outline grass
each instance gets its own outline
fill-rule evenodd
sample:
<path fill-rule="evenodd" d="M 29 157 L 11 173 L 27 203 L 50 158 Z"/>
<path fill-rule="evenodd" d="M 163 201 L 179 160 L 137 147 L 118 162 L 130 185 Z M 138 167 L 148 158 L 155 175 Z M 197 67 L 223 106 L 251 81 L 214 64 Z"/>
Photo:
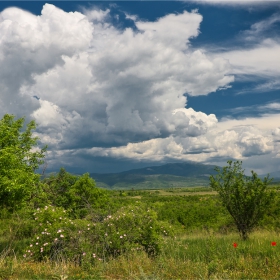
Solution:
<path fill-rule="evenodd" d="M 251 234 L 249 240 L 242 241 L 236 232 L 225 235 L 209 232 L 195 232 L 174 238 L 169 238 L 165 239 L 164 247 L 160 255 L 154 258 L 150 258 L 143 252 L 131 252 L 105 262 L 98 262 L 95 266 L 91 266 L 84 264 L 80 267 L 65 261 L 60 263 L 52 263 L 48 261 L 40 262 L 28 262 L 21 257 L 16 256 L 12 251 L 8 252 L 3 251 L 0 257 L 0 279 L 14 280 L 19 279 L 58 279 L 62 280 L 81 279 L 182 279 L 280 279 L 279 263 L 280 259 L 279 242 L 280 235 L 276 232 L 272 232 L 261 230 Z M 271 246 L 272 241 L 278 242 L 276 246 Z M 234 242 L 239 245 L 235 248 L 233 245 Z"/>

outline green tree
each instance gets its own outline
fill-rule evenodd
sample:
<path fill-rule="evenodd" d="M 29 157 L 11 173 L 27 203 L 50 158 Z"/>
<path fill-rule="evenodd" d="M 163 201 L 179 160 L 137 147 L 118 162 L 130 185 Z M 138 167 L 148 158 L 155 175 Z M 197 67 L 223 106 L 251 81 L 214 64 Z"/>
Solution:
<path fill-rule="evenodd" d="M 71 187 L 74 185 L 78 178 L 78 177 L 74 175 L 67 172 L 64 168 L 60 168 L 59 172 L 57 174 L 53 174 L 43 180 L 43 189 L 47 196 L 49 201 L 53 206 L 62 207 L 65 209 L 67 209 L 71 207 L 72 200 L 69 192 Z"/>
<path fill-rule="evenodd" d="M 6 208 L 11 211 L 20 208 L 38 192 L 40 175 L 35 173 L 35 171 L 43 162 L 44 154 L 47 147 L 41 149 L 35 149 L 37 145 L 38 137 L 32 137 L 32 132 L 36 127 L 35 121 L 31 121 L 26 127 L 25 131 L 21 131 L 24 125 L 24 117 L 16 120 L 13 115 L 5 114 L 3 118 L 0 121 L 0 207 Z"/>
<path fill-rule="evenodd" d="M 72 200 L 72 207 L 78 212 L 81 217 L 85 216 L 88 213 L 92 213 L 99 209 L 99 210 L 108 204 L 108 198 L 107 191 L 96 187 L 95 181 L 89 176 L 89 173 L 86 173 L 81 176 L 78 179 L 70 190 L 69 192 L 71 196 Z"/>
<path fill-rule="evenodd" d="M 49 203 L 53 205 L 53 206 L 62 207 L 67 210 L 70 210 L 73 216 L 82 218 L 88 214 L 96 213 L 100 211 L 104 208 L 108 206 L 108 196 L 107 191 L 96 187 L 95 181 L 91 178 L 88 173 L 78 176 L 69 173 L 62 167 L 58 173 L 53 175 L 43 180 L 43 185 L 44 191 L 48 198 Z"/>
<path fill-rule="evenodd" d="M 210 187 L 217 191 L 224 205 L 232 217 L 241 236 L 244 240 L 248 238 L 248 234 L 256 227 L 259 222 L 269 210 L 275 199 L 275 192 L 268 190 L 268 185 L 271 180 L 268 175 L 263 181 L 259 178 L 255 172 L 251 170 L 252 176 L 245 176 L 244 171 L 242 168 L 242 162 L 238 161 L 237 162 L 227 161 L 228 165 L 221 169 L 217 167 L 215 170 L 219 173 L 214 176 L 210 176 Z"/>

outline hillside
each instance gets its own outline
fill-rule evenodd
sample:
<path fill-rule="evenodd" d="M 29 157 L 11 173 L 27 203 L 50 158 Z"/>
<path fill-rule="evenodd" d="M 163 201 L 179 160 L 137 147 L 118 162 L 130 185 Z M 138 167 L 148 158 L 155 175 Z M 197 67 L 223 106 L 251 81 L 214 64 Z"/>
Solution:
<path fill-rule="evenodd" d="M 90 176 L 95 179 L 97 186 L 105 188 L 114 189 L 160 189 L 174 187 L 208 186 L 209 182 L 209 175 L 215 173 L 214 169 L 215 165 L 207 165 L 189 162 L 187 163 L 172 163 L 159 166 L 154 166 L 138 169 L 134 169 L 123 172 L 117 173 L 100 174 L 96 173 L 91 173 Z"/>

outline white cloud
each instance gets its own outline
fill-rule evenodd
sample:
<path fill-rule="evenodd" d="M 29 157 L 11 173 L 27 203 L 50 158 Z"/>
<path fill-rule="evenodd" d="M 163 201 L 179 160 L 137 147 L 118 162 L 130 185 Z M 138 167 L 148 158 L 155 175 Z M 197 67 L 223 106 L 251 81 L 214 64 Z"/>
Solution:
<path fill-rule="evenodd" d="M 136 143 L 130 143 L 124 146 L 109 148 L 93 148 L 86 151 L 93 156 L 99 156 L 121 158 L 128 158 L 134 160 L 167 161 L 168 159 L 187 160 L 202 162 L 220 159 L 224 163 L 226 159 L 233 158 L 241 160 L 245 162 L 251 157 L 256 156 L 262 156 L 268 154 L 277 156 L 280 146 L 276 140 L 280 137 L 279 129 L 275 129 L 275 121 L 279 120 L 279 116 L 272 115 L 254 118 L 239 120 L 225 120 L 214 125 L 207 133 L 193 137 L 170 136 L 166 138 L 153 139 Z M 264 125 L 269 119 L 271 126 Z"/>
<path fill-rule="evenodd" d="M 267 39 L 259 44 L 249 49 L 243 49 L 228 51 L 226 52 L 216 53 L 212 56 L 217 57 L 222 57 L 225 59 L 227 59 L 232 66 L 232 74 L 239 75 L 249 75 L 258 76 L 266 78 L 270 78 L 274 79 L 280 75 L 280 68 L 277 66 L 280 65 L 280 43 L 271 39 Z"/>
<path fill-rule="evenodd" d="M 200 50 L 192 51 L 187 49 L 189 40 L 199 34 L 199 25 L 203 17 L 195 12 L 178 14 L 171 14 L 159 19 L 155 22 L 142 22 L 132 17 L 140 31 L 135 33 L 130 27 L 121 32 L 105 20 L 109 17 L 109 10 L 104 11 L 95 9 L 84 11 L 84 15 L 78 12 L 67 13 L 53 5 L 45 4 L 39 17 L 17 8 L 8 8 L 1 13 L 0 22 L 1 37 L 0 46 L 1 61 L 0 82 L 4 89 L 5 97 L 0 105 L 12 113 L 29 115 L 37 121 L 40 138 L 45 139 L 45 133 L 54 147 L 66 149 L 85 147 L 119 145 L 156 138 L 174 137 L 197 136 L 206 133 L 217 121 L 214 115 L 208 115 L 186 108 L 186 92 L 192 95 L 205 95 L 222 87 L 226 87 L 233 80 L 233 76 L 227 76 L 231 66 L 221 58 L 210 59 Z M 13 106 L 7 107 L 7 103 L 12 100 L 11 96 L 18 101 L 19 108 L 25 99 L 30 103 L 23 110 L 17 109 Z M 33 96 L 38 96 L 40 100 L 36 100 Z"/>
<path fill-rule="evenodd" d="M 225 119 L 219 124 L 215 115 L 195 111 L 191 108 L 185 108 L 187 104 L 186 93 L 194 96 L 205 95 L 228 86 L 235 79 L 227 73 L 233 72 L 227 59 L 235 61 L 234 67 L 240 71 L 250 71 L 254 73 L 269 73 L 268 68 L 274 76 L 280 72 L 274 63 L 278 58 L 277 50 L 279 46 L 273 41 L 265 42 L 254 52 L 228 52 L 223 54 L 226 59 L 221 58 L 221 54 L 214 57 L 207 55 L 201 50 L 191 50 L 188 45 L 191 38 L 198 36 L 202 16 L 195 12 L 168 15 L 153 22 L 138 21 L 136 17 L 131 17 L 140 32 L 135 32 L 130 28 L 120 31 L 108 22 L 109 10 L 90 10 L 82 12 L 67 13 L 49 4 L 43 6 L 42 15 L 36 16 L 16 8 L 5 9 L 0 15 L 0 61 L 2 66 L 0 70 L 1 101 L 0 106 L 1 111 L 35 118 L 38 125 L 38 135 L 50 148 L 49 156 L 51 164 L 57 159 L 67 163 L 70 155 L 75 156 L 83 155 L 104 157 L 125 158 L 136 160 L 156 160 L 169 159 L 205 161 L 209 158 L 228 157 L 242 158 L 272 152 L 274 136 L 270 133 L 267 137 L 267 123 L 265 129 L 261 126 L 262 120 L 276 116 L 265 116 L 261 119 L 253 119 L 260 127 L 253 123 L 249 125 L 246 119 L 243 130 L 236 127 L 244 122 Z M 271 50 L 275 53 L 274 60 L 257 57 Z M 277 126 L 274 118 L 269 124 L 272 130 Z M 40 99 L 33 98 L 36 94 Z"/>
<path fill-rule="evenodd" d="M 260 38 L 260 36 L 265 36 L 267 31 L 272 28 L 275 23 L 280 22 L 280 14 L 278 13 L 276 13 L 264 20 L 254 23 L 249 30 L 244 30 L 246 31 L 242 32 L 242 36 L 244 36 L 246 40 L 259 40 Z"/>

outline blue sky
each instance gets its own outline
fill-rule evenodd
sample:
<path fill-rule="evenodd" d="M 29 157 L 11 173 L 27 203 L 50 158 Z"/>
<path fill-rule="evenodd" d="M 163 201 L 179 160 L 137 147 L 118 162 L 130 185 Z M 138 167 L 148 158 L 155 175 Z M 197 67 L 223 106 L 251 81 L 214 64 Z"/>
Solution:
<path fill-rule="evenodd" d="M 36 1 L 0 2 L 0 111 L 2 116 L 6 113 L 13 114 L 18 117 L 25 116 L 27 121 L 35 119 L 38 124 L 36 134 L 49 147 L 47 157 L 48 171 L 58 170 L 62 166 L 72 172 L 117 172 L 129 169 L 172 162 L 193 161 L 210 164 L 225 165 L 228 159 L 242 160 L 247 171 L 253 169 L 260 174 L 280 171 L 280 1 L 204 1 L 86 1 Z"/>

